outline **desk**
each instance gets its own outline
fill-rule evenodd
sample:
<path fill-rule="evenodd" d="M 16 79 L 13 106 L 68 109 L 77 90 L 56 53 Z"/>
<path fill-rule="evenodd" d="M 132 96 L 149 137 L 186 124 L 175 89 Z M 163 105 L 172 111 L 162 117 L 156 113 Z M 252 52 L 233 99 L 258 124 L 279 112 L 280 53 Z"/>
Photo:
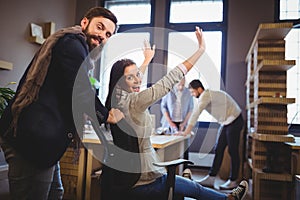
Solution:
<path fill-rule="evenodd" d="M 84 200 L 100 199 L 99 194 L 100 196 L 100 190 L 99 186 L 94 187 L 92 183 L 93 181 L 92 175 L 94 170 L 101 167 L 100 159 L 102 155 L 103 146 L 101 146 L 101 142 L 95 133 L 91 131 L 87 134 L 84 135 L 83 139 L 83 143 L 86 148 L 85 154 L 86 162 L 79 163 L 81 169 L 85 169 L 85 186 L 84 191 L 85 195 Z M 162 161 L 170 161 L 179 158 L 183 157 L 184 152 L 188 147 L 188 141 L 191 136 L 180 136 L 158 135 L 152 135 L 151 138 L 152 145 L 156 150 L 159 156 Z M 183 166 L 179 167 L 178 172 L 182 172 Z"/>
<path fill-rule="evenodd" d="M 298 181 L 297 176 L 299 176 L 300 172 L 300 137 L 293 137 L 295 138 L 295 142 L 285 142 L 285 144 L 289 146 L 291 150 L 291 174 L 294 182 L 293 187 L 293 195 L 292 193 L 293 199 L 295 199 L 296 200 L 297 196 L 297 190 L 299 190 L 297 187 L 297 179 Z"/>
<path fill-rule="evenodd" d="M 285 142 L 285 144 L 289 146 L 292 152 L 291 155 L 291 173 L 293 176 L 297 174 L 300 174 L 300 137 L 293 137 L 295 138 L 295 142 Z"/>

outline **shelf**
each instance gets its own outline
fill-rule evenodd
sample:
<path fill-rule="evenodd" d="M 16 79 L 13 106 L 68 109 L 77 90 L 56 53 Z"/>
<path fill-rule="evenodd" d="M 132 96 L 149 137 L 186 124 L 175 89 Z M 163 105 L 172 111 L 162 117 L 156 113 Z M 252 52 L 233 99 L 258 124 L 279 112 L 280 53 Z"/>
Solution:
<path fill-rule="evenodd" d="M 296 61 L 294 60 L 269 60 L 263 59 L 265 60 L 260 60 L 257 66 L 256 70 L 251 72 L 246 81 L 245 85 L 247 85 L 247 83 L 253 82 L 255 74 L 256 74 L 260 71 L 286 71 L 296 65 Z"/>
<path fill-rule="evenodd" d="M 273 142 L 294 142 L 295 140 L 294 136 L 290 134 L 284 135 L 267 134 L 253 133 L 251 134 L 250 134 L 252 138 L 258 140 L 258 141 Z"/>
<path fill-rule="evenodd" d="M 293 23 L 264 23 L 260 24 L 257 31 L 246 57 L 246 63 L 251 55 L 254 49 L 255 45 L 258 40 L 262 40 L 264 39 L 269 40 L 273 40 L 284 39 L 293 27 Z"/>
<path fill-rule="evenodd" d="M 256 177 L 257 175 L 259 179 L 267 180 L 280 181 L 292 182 L 293 178 L 294 177 L 290 174 L 286 173 L 266 173 L 261 170 L 262 169 L 253 168 L 252 170 L 256 173 Z"/>
<path fill-rule="evenodd" d="M 248 158 L 248 164 L 251 169 L 257 173 L 261 174 L 263 178 L 263 179 L 270 180 L 287 181 L 293 181 L 289 179 L 292 178 L 292 175 L 287 173 L 266 173 L 261 170 L 261 169 L 253 167 L 253 163 L 251 158 Z"/>
<path fill-rule="evenodd" d="M 12 70 L 13 68 L 13 64 L 12 63 L 0 60 L 0 69 Z"/>
<path fill-rule="evenodd" d="M 33 36 L 32 31 L 34 30 L 31 30 L 31 33 L 32 35 L 28 37 L 28 41 L 33 43 L 42 44 L 43 44 L 47 37 L 48 37 L 55 32 L 55 23 L 53 22 L 46 22 L 45 24 L 44 22 L 42 26 L 40 26 L 43 30 L 42 29 L 43 33 L 38 35 L 39 36 Z"/>
<path fill-rule="evenodd" d="M 261 104 L 273 104 L 282 105 L 286 105 L 290 104 L 295 103 L 295 98 L 290 98 L 274 97 L 260 97 L 260 98 L 249 104 L 248 104 L 246 108 L 248 109 L 253 108 L 258 105 Z"/>
<path fill-rule="evenodd" d="M 29 42 L 40 44 L 43 44 L 46 39 L 44 38 L 39 37 L 35 36 L 30 36 L 28 39 Z"/>
<path fill-rule="evenodd" d="M 300 150 L 300 137 L 295 137 L 295 141 L 293 142 L 286 142 L 286 144 L 290 146 L 291 149 L 296 150 Z"/>
<path fill-rule="evenodd" d="M 294 60 L 261 60 L 258 64 L 256 71 L 255 69 L 256 74 L 258 71 L 286 71 L 293 67 L 295 64 L 296 66 L 296 61 Z"/>
<path fill-rule="evenodd" d="M 266 173 L 264 172 L 260 169 L 253 167 L 252 163 L 252 159 L 250 158 L 248 158 L 248 163 L 251 169 L 257 174 L 259 174 L 260 178 L 266 180 L 283 181 L 291 182 L 293 179 L 292 175 L 288 173 Z"/>
<path fill-rule="evenodd" d="M 247 142 L 250 147 L 247 153 L 248 163 L 252 170 L 253 186 L 253 195 L 254 199 L 289 199 L 290 184 L 293 180 L 293 176 L 290 172 L 290 151 L 284 147 L 286 144 L 291 145 L 295 140 L 295 136 L 288 134 L 287 113 L 287 105 L 295 102 L 295 98 L 286 98 L 287 94 L 287 82 L 286 84 L 287 71 L 297 64 L 295 60 L 285 60 L 286 44 L 285 38 L 293 27 L 293 23 L 264 23 L 259 25 L 246 57 L 247 71 L 247 79 L 245 84 L 247 88 L 246 93 L 246 100 L 248 137 Z"/>

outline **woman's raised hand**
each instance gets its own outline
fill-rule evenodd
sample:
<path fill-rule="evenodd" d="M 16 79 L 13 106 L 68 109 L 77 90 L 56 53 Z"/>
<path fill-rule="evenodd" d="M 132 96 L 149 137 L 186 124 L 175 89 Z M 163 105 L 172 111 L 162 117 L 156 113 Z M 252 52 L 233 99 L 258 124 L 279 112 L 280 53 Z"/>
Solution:
<path fill-rule="evenodd" d="M 198 41 L 198 45 L 199 47 L 189 58 L 185 60 L 182 64 L 184 64 L 188 72 L 192 67 L 193 67 L 198 60 L 203 54 L 204 53 L 206 48 L 205 41 L 203 35 L 202 29 L 200 29 L 197 25 L 196 28 L 195 33 Z"/>
<path fill-rule="evenodd" d="M 146 61 L 147 59 L 150 62 L 154 56 L 155 54 L 155 45 L 152 46 L 152 48 L 148 40 L 144 40 L 143 53 Z"/>
<path fill-rule="evenodd" d="M 204 39 L 202 29 L 200 29 L 197 25 L 196 28 L 195 33 L 198 41 L 199 49 L 202 49 L 203 51 L 204 52 L 206 48 L 205 40 Z"/>
<path fill-rule="evenodd" d="M 142 49 L 143 51 L 144 56 L 144 60 L 142 64 L 139 68 L 142 73 L 144 74 L 146 70 L 146 69 L 151 61 L 155 54 L 155 46 L 154 44 L 151 48 L 151 46 L 148 40 L 144 40 L 144 45 Z"/>

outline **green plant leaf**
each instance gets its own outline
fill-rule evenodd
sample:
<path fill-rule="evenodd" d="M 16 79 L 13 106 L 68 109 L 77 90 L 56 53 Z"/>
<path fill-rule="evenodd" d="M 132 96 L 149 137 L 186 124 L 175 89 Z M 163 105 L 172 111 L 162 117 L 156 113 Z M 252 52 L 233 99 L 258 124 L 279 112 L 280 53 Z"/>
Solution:
<path fill-rule="evenodd" d="M 0 87 L 0 116 L 1 116 L 4 110 L 8 104 L 9 101 L 14 97 L 15 93 L 15 91 L 7 87 L 7 86 L 11 84 L 15 84 L 15 82 L 11 82 L 9 83 L 4 87 Z"/>

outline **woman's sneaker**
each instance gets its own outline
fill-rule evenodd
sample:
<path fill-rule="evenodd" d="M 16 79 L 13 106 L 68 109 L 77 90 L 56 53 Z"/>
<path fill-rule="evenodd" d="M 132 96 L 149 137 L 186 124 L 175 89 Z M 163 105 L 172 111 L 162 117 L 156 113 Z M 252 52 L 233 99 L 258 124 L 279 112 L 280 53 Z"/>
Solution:
<path fill-rule="evenodd" d="M 243 180 L 244 181 L 241 181 L 239 185 L 234 189 L 232 191 L 230 194 L 237 200 L 241 200 L 245 197 L 248 190 L 248 185 L 247 181 Z"/>

